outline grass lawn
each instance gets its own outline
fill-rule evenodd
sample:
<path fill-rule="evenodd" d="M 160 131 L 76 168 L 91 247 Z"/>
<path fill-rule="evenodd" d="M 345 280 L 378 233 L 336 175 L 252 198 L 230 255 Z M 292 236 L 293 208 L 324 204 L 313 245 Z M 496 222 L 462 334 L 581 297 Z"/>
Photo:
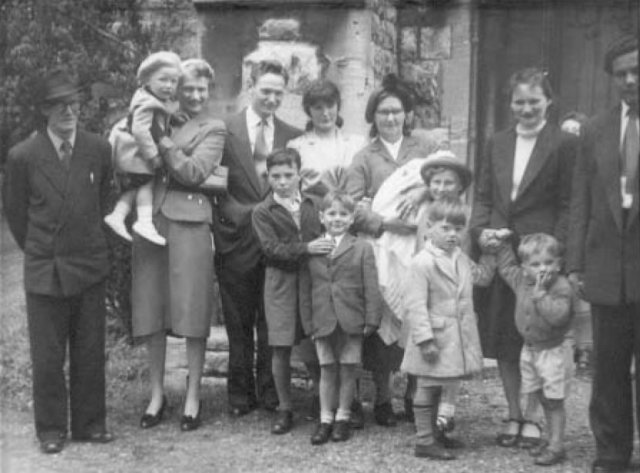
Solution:
<path fill-rule="evenodd" d="M 138 424 L 147 396 L 142 348 L 111 342 L 107 369 L 109 424 L 118 439 L 110 445 L 92 445 L 69 443 L 60 455 L 46 456 L 40 453 L 34 436 L 30 397 L 30 370 L 21 278 L 21 256 L 7 235 L 5 227 L 2 232 L 2 322 L 0 330 L 1 369 L 0 376 L 1 416 L 0 469 L 3 473 L 26 472 L 225 472 L 411 472 L 416 471 L 485 473 L 542 471 L 534 466 L 527 452 L 516 448 L 506 449 L 495 446 L 494 439 L 506 414 L 501 387 L 494 368 L 486 370 L 484 378 L 465 383 L 458 409 L 456 435 L 467 443 L 458 460 L 445 463 L 413 458 L 412 425 L 402 422 L 395 428 L 387 429 L 373 425 L 370 404 L 364 404 L 368 419 L 364 430 L 355 432 L 351 441 L 313 448 L 308 441 L 315 425 L 297 416 L 295 430 L 284 436 L 271 436 L 269 429 L 272 414 L 258 410 L 241 419 L 230 419 L 226 413 L 226 394 L 224 381 L 208 378 L 205 382 L 204 425 L 196 432 L 182 433 L 178 428 L 184 379 L 169 378 L 168 396 L 170 405 L 164 423 L 149 431 L 140 431 Z M 579 377 L 567 405 L 569 414 L 567 433 L 568 461 L 560 466 L 543 469 L 550 472 L 585 472 L 593 456 L 593 443 L 588 426 L 586 406 L 590 387 L 588 378 Z M 298 388 L 295 392 L 296 405 L 301 411 L 308 399 L 308 392 Z"/>

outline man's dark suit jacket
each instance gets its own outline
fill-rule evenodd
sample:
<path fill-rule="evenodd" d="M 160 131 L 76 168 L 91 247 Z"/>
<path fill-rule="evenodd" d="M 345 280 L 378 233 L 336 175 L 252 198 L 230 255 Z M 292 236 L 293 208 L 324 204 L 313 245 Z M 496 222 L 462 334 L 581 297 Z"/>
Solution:
<path fill-rule="evenodd" d="M 102 221 L 111 178 L 111 151 L 108 142 L 96 135 L 77 130 L 76 138 L 68 174 L 45 130 L 11 148 L 6 165 L 6 179 L 4 185 L 4 209 L 12 234 L 25 255 L 24 268 L 25 290 L 30 293 L 61 297 L 74 295 L 103 280 L 109 272 L 108 249 Z"/>
<path fill-rule="evenodd" d="M 570 234 L 568 244 L 567 270 L 583 273 L 584 293 L 589 302 L 600 305 L 616 306 L 628 302 L 640 303 L 640 222 L 638 216 L 640 203 L 635 199 L 625 218 L 623 214 L 620 186 L 621 167 L 620 140 L 621 110 L 619 106 L 597 116 L 585 125 L 580 150 L 575 169 L 571 207 Z M 620 299 L 624 291 L 625 300 Z"/>
<path fill-rule="evenodd" d="M 266 197 L 268 190 L 263 190 L 256 171 L 246 123 L 246 109 L 226 120 L 227 133 L 221 165 L 229 167 L 228 188 L 227 194 L 219 198 L 213 210 L 213 218 L 214 234 L 217 253 L 222 256 L 233 253 L 242 257 L 249 267 L 259 260 L 261 252 L 259 243 L 252 229 L 251 216 L 254 206 Z M 287 142 L 299 135 L 303 132 L 274 117 L 274 149 L 285 147 Z"/>

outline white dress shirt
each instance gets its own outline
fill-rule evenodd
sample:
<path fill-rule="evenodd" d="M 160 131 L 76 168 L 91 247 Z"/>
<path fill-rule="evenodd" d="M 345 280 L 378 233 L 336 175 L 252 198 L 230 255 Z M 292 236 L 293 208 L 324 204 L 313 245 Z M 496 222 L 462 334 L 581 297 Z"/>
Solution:
<path fill-rule="evenodd" d="M 47 133 L 57 153 L 60 160 L 62 160 L 62 154 L 61 147 L 64 141 L 68 141 L 71 145 L 72 151 L 75 146 L 76 132 L 75 128 L 74 130 L 69 138 L 70 139 L 65 140 L 56 134 L 47 126 Z"/>
<path fill-rule="evenodd" d="M 381 137 L 380 136 L 380 140 L 386 148 L 394 160 L 395 161 L 397 161 L 399 153 L 403 139 L 403 137 L 402 137 L 394 143 L 391 143 L 385 140 Z"/>
<path fill-rule="evenodd" d="M 623 161 L 625 159 L 624 140 L 627 128 L 630 124 L 628 115 L 629 107 L 626 102 L 622 101 L 621 112 L 620 141 L 620 150 Z M 627 180 L 626 175 L 622 174 L 620 178 L 620 188 L 622 205 L 623 209 L 631 209 L 633 202 L 633 194 L 628 192 L 627 191 Z M 636 129 L 639 129 L 639 121 L 636 117 L 635 122 Z"/>
<path fill-rule="evenodd" d="M 254 152 L 257 133 L 261 125 L 263 119 L 250 106 L 247 108 L 246 117 L 247 127 L 252 153 Z M 273 115 L 266 118 L 266 122 L 264 126 L 264 133 L 265 141 L 269 151 L 273 151 L 274 141 L 274 134 L 275 132 Z"/>

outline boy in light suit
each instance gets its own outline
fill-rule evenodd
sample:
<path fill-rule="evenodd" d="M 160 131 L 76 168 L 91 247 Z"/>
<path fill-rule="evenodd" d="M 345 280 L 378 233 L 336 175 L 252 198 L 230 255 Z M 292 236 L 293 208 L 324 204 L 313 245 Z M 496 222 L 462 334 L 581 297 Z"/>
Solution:
<path fill-rule="evenodd" d="M 381 316 L 381 296 L 379 291 L 375 257 L 370 244 L 347 233 L 354 220 L 355 203 L 347 193 L 332 192 L 325 197 L 321 206 L 320 219 L 326 230 L 326 237 L 335 243 L 335 249 L 327 256 L 311 257 L 308 262 L 308 273 L 302 275 L 300 285 L 302 322 L 305 333 L 313 337 L 321 369 L 320 388 L 320 423 L 311 438 L 311 444 L 318 445 L 326 443 L 330 438 L 334 441 L 346 441 L 350 436 L 350 410 L 355 388 L 355 368 L 361 362 L 362 342 L 365 337 L 375 332 L 379 325 Z M 335 398 L 339 399 L 334 423 Z"/>

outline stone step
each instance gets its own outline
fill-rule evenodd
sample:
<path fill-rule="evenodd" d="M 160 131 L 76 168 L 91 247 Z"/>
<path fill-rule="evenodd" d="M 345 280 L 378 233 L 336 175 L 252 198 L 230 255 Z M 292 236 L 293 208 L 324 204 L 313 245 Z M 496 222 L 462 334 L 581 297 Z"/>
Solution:
<path fill-rule="evenodd" d="M 209 377 L 225 377 L 228 369 L 228 351 L 229 347 L 227 335 L 224 326 L 212 326 L 207 342 L 207 350 L 205 357 L 204 376 Z M 172 337 L 168 337 L 167 352 L 167 370 L 182 370 L 186 369 L 186 360 L 184 340 Z M 304 364 L 297 358 L 295 350 L 292 359 L 292 377 L 308 381 L 309 376 Z M 496 364 L 495 360 L 484 359 L 484 364 L 485 368 L 495 368 Z"/>

